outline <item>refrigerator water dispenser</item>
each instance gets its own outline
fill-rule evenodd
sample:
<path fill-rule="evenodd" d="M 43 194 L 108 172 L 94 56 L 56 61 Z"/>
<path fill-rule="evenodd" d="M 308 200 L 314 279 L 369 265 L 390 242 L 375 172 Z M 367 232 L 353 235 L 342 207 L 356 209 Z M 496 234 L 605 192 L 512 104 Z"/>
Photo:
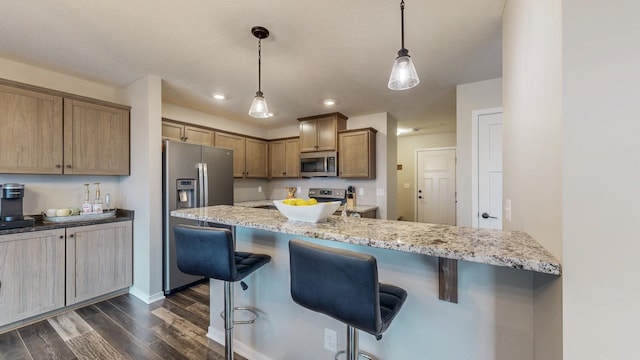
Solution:
<path fill-rule="evenodd" d="M 195 197 L 196 179 L 176 179 L 177 201 L 177 208 L 191 208 L 195 207 Z"/>

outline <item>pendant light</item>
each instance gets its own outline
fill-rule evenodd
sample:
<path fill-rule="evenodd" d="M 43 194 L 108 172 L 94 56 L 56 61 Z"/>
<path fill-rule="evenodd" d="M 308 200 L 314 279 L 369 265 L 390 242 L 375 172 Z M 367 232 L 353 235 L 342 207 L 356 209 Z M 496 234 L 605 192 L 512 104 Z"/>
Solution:
<path fill-rule="evenodd" d="M 260 26 L 256 26 L 251 29 L 252 34 L 258 39 L 258 90 L 254 98 L 251 106 L 248 113 L 250 117 L 257 118 L 267 118 L 272 116 L 269 112 L 267 103 L 265 99 L 261 90 L 261 40 L 269 37 L 269 31 L 265 28 Z"/>
<path fill-rule="evenodd" d="M 404 46 L 404 9 L 405 5 L 404 0 L 402 0 L 400 4 L 401 12 L 401 48 L 398 52 L 398 55 L 394 62 L 388 84 L 388 88 L 392 90 L 404 90 L 412 88 L 419 84 L 420 81 L 411 58 L 408 53 L 408 51 Z"/>

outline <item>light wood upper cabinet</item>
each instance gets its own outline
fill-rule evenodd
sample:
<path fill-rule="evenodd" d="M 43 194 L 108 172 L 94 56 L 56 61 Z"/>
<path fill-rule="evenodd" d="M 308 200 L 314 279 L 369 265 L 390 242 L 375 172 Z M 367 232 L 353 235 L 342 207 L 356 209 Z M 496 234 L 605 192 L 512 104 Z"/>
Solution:
<path fill-rule="evenodd" d="M 216 132 L 215 135 L 215 146 L 218 147 L 225 148 L 233 150 L 233 160 L 234 168 L 233 172 L 234 176 L 240 178 L 244 176 L 245 172 L 245 138 L 241 136 L 226 133 Z"/>
<path fill-rule="evenodd" d="M 0 79 L 0 173 L 49 174 L 128 175 L 130 142 L 129 133 L 129 107 L 81 97 L 56 91 Z"/>
<path fill-rule="evenodd" d="M 245 138 L 245 177 L 250 178 L 268 178 L 268 161 L 267 157 L 268 153 L 268 142 L 261 140 L 250 138 Z"/>
<path fill-rule="evenodd" d="M 66 229 L 66 301 L 67 305 L 73 304 L 126 288 L 132 285 L 133 263 L 132 225 L 131 221 L 103 224 L 70 228 Z"/>
<path fill-rule="evenodd" d="M 341 178 L 361 178 L 374 179 L 376 176 L 376 130 L 371 128 L 366 129 L 348 130 L 339 133 L 339 174 Z"/>
<path fill-rule="evenodd" d="M 64 174 L 121 175 L 129 175 L 129 110 L 72 99 L 64 98 Z"/>
<path fill-rule="evenodd" d="M 303 118 L 299 118 L 300 124 L 300 152 L 329 151 L 333 151 L 338 150 L 337 135 L 337 131 L 346 129 L 346 121 L 348 118 L 342 114 L 337 113 L 326 114 Z"/>
<path fill-rule="evenodd" d="M 58 174 L 62 174 L 63 154 L 63 146 L 62 97 L 0 84 L 0 173 Z"/>
<path fill-rule="evenodd" d="M 206 128 L 177 123 L 163 120 L 162 125 L 162 138 L 196 144 L 212 146 L 214 145 L 215 140 L 214 136 L 215 132 Z"/>
<path fill-rule="evenodd" d="M 300 176 L 300 154 L 299 138 L 293 138 L 289 139 L 286 139 L 270 141 L 270 149 L 269 153 L 270 157 L 270 176 L 273 178 L 295 178 Z"/>
<path fill-rule="evenodd" d="M 65 229 L 51 230 L 0 236 L 0 308 L 0 326 L 41 314 L 63 307 L 65 303 Z"/>
<path fill-rule="evenodd" d="M 268 148 L 268 142 L 257 139 L 245 137 L 238 135 L 220 132 L 215 132 L 215 146 L 233 150 L 234 162 L 234 177 L 239 178 L 268 178 L 268 164 L 267 160 Z"/>

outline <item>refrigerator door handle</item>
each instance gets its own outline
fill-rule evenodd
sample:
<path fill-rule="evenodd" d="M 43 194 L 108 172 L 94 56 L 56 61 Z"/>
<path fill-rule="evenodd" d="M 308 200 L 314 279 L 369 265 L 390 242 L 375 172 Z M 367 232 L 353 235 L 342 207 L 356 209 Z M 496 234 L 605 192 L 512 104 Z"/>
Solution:
<path fill-rule="evenodd" d="M 203 202 L 203 206 L 209 206 L 208 201 L 209 197 L 208 195 L 209 191 L 208 186 L 209 185 L 208 178 L 208 168 L 207 163 L 203 163 L 203 174 L 204 172 L 203 179 L 204 181 L 202 186 L 204 190 Z"/>
<path fill-rule="evenodd" d="M 202 207 L 204 203 L 204 193 L 203 189 L 204 179 L 204 174 L 203 163 L 199 163 L 197 164 L 198 174 L 198 180 L 197 191 L 198 203 L 195 205 L 198 207 Z"/>

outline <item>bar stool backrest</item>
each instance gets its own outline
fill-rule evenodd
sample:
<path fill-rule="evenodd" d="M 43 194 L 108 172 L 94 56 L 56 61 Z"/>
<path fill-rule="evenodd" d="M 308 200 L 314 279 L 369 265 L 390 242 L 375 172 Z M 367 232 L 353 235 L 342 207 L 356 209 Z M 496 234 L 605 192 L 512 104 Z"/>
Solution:
<path fill-rule="evenodd" d="M 292 299 L 298 304 L 311 310 L 322 313 L 351 326 L 375 335 L 379 334 L 382 330 L 377 263 L 375 257 L 355 252 L 322 246 L 292 239 L 289 243 L 290 256 L 291 292 Z"/>
<path fill-rule="evenodd" d="M 189 274 L 202 276 L 227 281 L 235 281 L 237 274 L 233 237 L 229 230 L 220 228 L 203 227 L 183 225 L 179 225 L 174 227 L 177 261 L 178 268 L 183 272 Z"/>

